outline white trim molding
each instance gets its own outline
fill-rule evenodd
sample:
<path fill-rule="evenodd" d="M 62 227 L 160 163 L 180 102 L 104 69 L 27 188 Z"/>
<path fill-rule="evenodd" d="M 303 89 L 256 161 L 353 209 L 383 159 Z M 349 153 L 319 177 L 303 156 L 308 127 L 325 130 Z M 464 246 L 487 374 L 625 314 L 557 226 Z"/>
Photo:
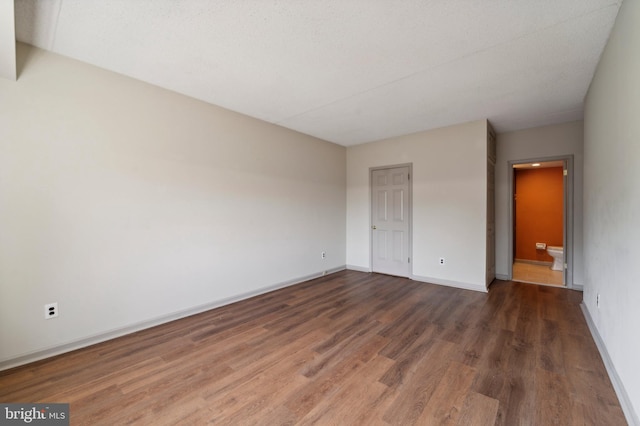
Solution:
<path fill-rule="evenodd" d="M 362 272 L 370 273 L 372 271 L 370 267 L 363 267 L 355 265 L 346 265 L 346 269 L 351 270 Z"/>
<path fill-rule="evenodd" d="M 469 290 L 477 291 L 487 293 L 488 289 L 483 285 L 478 285 L 469 283 L 447 280 L 428 277 L 414 275 L 410 278 L 417 281 L 440 285 L 462 289 Z"/>
<path fill-rule="evenodd" d="M 0 361 L 0 371 L 16 367 L 86 347 L 119 337 L 200 313 L 273 291 L 341 271 L 347 268 L 343 265 L 335 268 L 282 282 L 249 292 L 165 315 L 159 317 L 95 335 L 86 338 L 26 354 L 18 357 Z"/>
<path fill-rule="evenodd" d="M 580 304 L 589 329 L 596 344 L 612 384 L 621 406 L 626 419 L 630 426 L 640 426 L 640 420 L 637 413 L 636 413 L 629 397 L 608 353 L 606 346 L 600 335 L 588 309 L 588 307 L 583 303 Z"/>

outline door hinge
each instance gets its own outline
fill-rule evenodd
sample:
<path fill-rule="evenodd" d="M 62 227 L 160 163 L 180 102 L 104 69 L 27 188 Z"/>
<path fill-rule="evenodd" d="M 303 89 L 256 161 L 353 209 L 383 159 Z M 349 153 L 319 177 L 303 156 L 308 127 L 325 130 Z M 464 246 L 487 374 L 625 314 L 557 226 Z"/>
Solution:
<path fill-rule="evenodd" d="M 410 180 L 410 174 L 408 174 L 408 180 Z"/>
<path fill-rule="evenodd" d="M 408 258 L 408 263 L 410 263 L 410 258 Z"/>
<path fill-rule="evenodd" d="M 566 169 L 563 170 L 563 175 L 566 176 L 568 176 L 568 170 Z"/>
<path fill-rule="evenodd" d="M 564 263 L 564 269 L 568 269 L 568 264 L 566 263 Z"/>

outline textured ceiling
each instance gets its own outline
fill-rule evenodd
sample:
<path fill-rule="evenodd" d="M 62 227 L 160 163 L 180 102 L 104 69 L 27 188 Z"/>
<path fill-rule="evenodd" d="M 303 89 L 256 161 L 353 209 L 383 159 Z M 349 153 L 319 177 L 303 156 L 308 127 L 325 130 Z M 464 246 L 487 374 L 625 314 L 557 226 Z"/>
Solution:
<path fill-rule="evenodd" d="M 180 0 L 15 0 L 16 36 L 21 41 L 273 123 L 347 146 L 488 117 L 498 132 L 581 119 L 585 95 L 622 0 Z"/>

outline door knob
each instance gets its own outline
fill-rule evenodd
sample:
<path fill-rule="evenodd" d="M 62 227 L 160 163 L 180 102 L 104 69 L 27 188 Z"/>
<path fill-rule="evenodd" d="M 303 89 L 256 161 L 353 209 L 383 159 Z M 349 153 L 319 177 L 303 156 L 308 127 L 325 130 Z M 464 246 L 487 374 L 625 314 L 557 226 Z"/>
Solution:
<path fill-rule="evenodd" d="M 378 228 L 374 225 L 372 225 L 372 229 L 375 230 Z"/>

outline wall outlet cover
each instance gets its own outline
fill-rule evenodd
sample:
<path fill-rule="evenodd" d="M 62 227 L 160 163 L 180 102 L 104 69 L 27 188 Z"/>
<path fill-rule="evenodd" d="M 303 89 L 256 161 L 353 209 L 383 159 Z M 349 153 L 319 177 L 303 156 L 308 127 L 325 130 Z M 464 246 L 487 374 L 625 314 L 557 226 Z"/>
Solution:
<path fill-rule="evenodd" d="M 45 304 L 44 307 L 44 315 L 45 319 L 49 319 L 53 318 L 58 317 L 59 313 L 58 307 L 58 303 L 54 301 L 54 303 Z"/>

